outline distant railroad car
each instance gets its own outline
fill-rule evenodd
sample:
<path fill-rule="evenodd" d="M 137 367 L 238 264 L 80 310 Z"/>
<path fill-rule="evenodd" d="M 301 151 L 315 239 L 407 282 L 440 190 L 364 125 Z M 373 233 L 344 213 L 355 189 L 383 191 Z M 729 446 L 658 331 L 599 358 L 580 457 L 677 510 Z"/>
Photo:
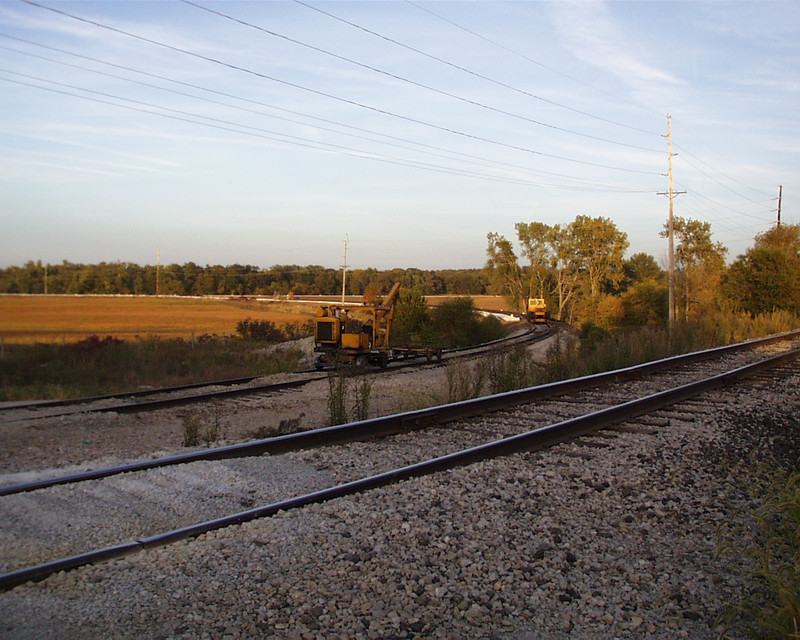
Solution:
<path fill-rule="evenodd" d="M 549 314 L 545 300 L 542 298 L 528 298 L 527 315 L 528 319 L 536 323 L 545 323 L 549 321 Z"/>

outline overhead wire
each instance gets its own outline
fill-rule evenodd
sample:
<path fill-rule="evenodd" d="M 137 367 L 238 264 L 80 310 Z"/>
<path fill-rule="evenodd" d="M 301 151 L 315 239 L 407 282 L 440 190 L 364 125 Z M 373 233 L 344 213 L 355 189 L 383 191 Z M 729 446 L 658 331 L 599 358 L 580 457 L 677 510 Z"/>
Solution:
<path fill-rule="evenodd" d="M 348 20 L 300 0 L 294 0 L 294 2 L 314 11 L 400 47 L 475 77 L 544 103 L 610 124 L 631 130 L 656 136 L 660 134 L 627 124 L 619 122 L 551 100 L 490 77 L 417 48 Z M 635 148 L 642 148 L 612 141 L 615 144 L 621 144 Z M 181 0 L 187 3 L 196 4 L 187 0 Z"/>
<path fill-rule="evenodd" d="M 476 155 L 450 150 L 440 147 L 335 121 L 250 99 L 160 75 L 101 60 L 97 58 L 76 53 L 8 35 L 0 32 L 0 36 L 107 66 L 234 99 L 249 103 L 350 129 L 359 131 L 428 149 L 431 155 L 448 159 L 458 158 L 465 162 L 493 169 L 500 165 L 525 173 L 537 173 L 587 183 L 612 186 L 607 183 L 576 178 L 570 175 L 525 167 L 502 161 L 491 161 Z M 16 49 L 0 46 L 1 49 L 89 72 L 155 89 L 180 95 L 292 123 L 304 125 L 303 122 L 194 95 L 117 75 Z M 334 129 L 315 125 L 318 129 L 342 135 L 349 135 L 355 138 L 411 150 L 410 147 L 354 134 L 345 134 Z M 618 187 L 613 190 L 626 191 L 638 191 L 631 188 Z"/>
<path fill-rule="evenodd" d="M 409 4 L 426 13 L 494 46 L 520 57 L 540 67 L 557 74 L 579 84 L 601 92 L 615 98 L 613 95 L 594 86 L 559 71 L 483 35 L 458 23 L 411 0 L 404 1 Z M 688 151 L 683 144 L 674 144 L 676 148 L 681 151 L 683 155 L 687 155 L 734 183 L 762 194 L 769 195 L 761 190 L 746 184 L 713 167 Z M 700 173 L 742 199 L 759 205 L 758 202 L 738 192 L 687 160 L 690 165 Z M 301 0 L 294 0 L 294 2 L 307 6 L 321 12 L 326 13 L 307 4 Z M 644 130 L 636 129 L 647 133 L 651 133 Z"/>
<path fill-rule="evenodd" d="M 46 6 L 33 0 L 19 0 L 25 3 L 69 18 L 154 45 L 260 78 L 372 111 L 462 137 L 543 157 L 589 166 L 630 173 L 649 175 L 658 175 L 655 172 L 609 165 L 555 155 L 529 148 L 483 137 L 397 113 L 285 80 L 231 63 L 165 43 L 104 24 L 97 21 L 81 17 L 56 8 Z"/>
<path fill-rule="evenodd" d="M 542 186 L 571 191 L 599 191 L 596 187 L 542 183 L 509 176 L 487 174 L 408 159 L 394 158 L 376 153 L 264 129 L 149 103 L 80 87 L 0 68 L 0 72 L 8 73 L 29 79 L 52 84 L 63 88 L 57 89 L 1 77 L 1 80 L 45 90 L 131 110 L 213 128 L 257 137 L 307 148 L 380 161 L 385 163 L 486 180 L 531 186 Z M 71 89 L 101 96 L 97 98 L 67 92 L 62 89 Z M 132 103 L 134 106 L 111 102 L 102 98 L 108 98 Z M 624 188 L 606 190 L 613 191 L 630 192 L 635 190 Z M 163 113 L 149 109 L 157 109 L 168 112 Z"/>
<path fill-rule="evenodd" d="M 603 94 L 616 100 L 620 100 L 619 97 L 603 89 L 574 77 L 561 71 L 532 58 L 516 50 L 506 46 L 480 33 L 429 9 L 411 0 L 405 0 L 406 3 L 434 17 L 439 20 L 449 24 L 462 31 L 539 67 L 599 93 Z M 661 135 L 656 132 L 629 126 L 632 129 L 653 135 Z M 649 113 L 651 111 L 635 103 L 629 103 L 636 107 Z"/>
<path fill-rule="evenodd" d="M 255 29 L 263 33 L 292 43 L 388 77 L 474 106 L 540 126 L 594 140 L 639 150 L 661 153 L 659 150 L 630 144 L 572 130 L 501 109 L 443 90 L 431 86 L 353 59 L 290 37 L 254 24 L 219 11 L 205 7 L 191 0 L 178 0 L 181 2 L 247 27 Z"/>
<path fill-rule="evenodd" d="M 227 67 L 228 68 L 250 74 L 257 77 L 282 84 L 299 90 L 308 91 L 321 96 L 343 102 L 357 107 L 371 110 L 381 114 L 398 118 L 428 127 L 432 127 L 442 131 L 479 141 L 521 151 L 568 162 L 572 162 L 584 165 L 606 169 L 650 175 L 659 175 L 658 173 L 650 171 L 638 170 L 622 167 L 617 167 L 605 164 L 585 161 L 546 153 L 524 147 L 474 135 L 446 127 L 382 109 L 353 100 L 287 81 L 221 60 L 184 49 L 135 34 L 131 33 L 91 20 L 70 14 L 64 11 L 46 6 L 32 0 L 20 0 L 27 4 L 59 14 L 83 22 L 155 45 L 203 60 Z M 490 177 L 480 174 L 450 167 L 437 166 L 432 163 L 424 163 L 414 160 L 390 158 L 382 154 L 377 154 L 371 151 L 367 151 L 349 148 L 341 145 L 335 145 L 328 143 L 322 143 L 286 134 L 253 127 L 219 119 L 220 126 L 216 127 L 239 133 L 244 133 L 248 135 L 253 135 L 253 132 L 261 132 L 260 137 L 267 137 L 270 135 L 281 137 L 272 139 L 283 143 L 292 144 L 298 144 L 301 146 L 307 146 L 319 151 L 329 151 L 333 149 L 338 148 L 350 155 L 355 155 L 359 157 L 368 157 L 386 162 L 419 168 L 429 168 L 429 170 L 440 171 L 448 173 L 455 173 L 459 175 L 467 175 L 474 177 L 484 178 L 517 183 L 532 184 L 538 186 L 547 186 L 553 188 L 577 190 L 594 190 L 590 187 L 584 186 L 581 187 L 577 186 L 537 183 L 524 180 L 519 180 L 508 178 L 502 178 L 494 176 Z M 430 87 L 388 72 L 383 71 L 370 65 L 366 65 L 362 63 L 314 46 L 262 28 L 255 25 L 204 7 L 190 0 L 181 0 L 183 3 L 222 17 L 265 32 L 272 36 L 281 38 L 286 40 L 347 62 L 361 66 L 375 72 L 390 76 L 399 81 L 407 82 L 412 85 L 431 90 L 445 95 L 452 98 L 461 99 L 460 97 L 448 92 L 444 92 L 434 87 Z M 342 19 L 327 12 L 312 6 L 300 0 L 295 0 L 296 3 L 340 21 L 366 32 L 402 47 L 433 59 L 457 69 L 476 76 L 504 87 L 510 90 L 519 92 L 525 94 L 534 99 L 541 100 L 548 102 L 545 98 L 518 89 L 510 85 L 493 80 L 493 79 L 471 71 L 467 68 L 426 53 L 417 49 L 351 22 Z M 378 135 L 383 137 L 399 139 L 405 143 L 437 150 L 447 154 L 463 157 L 479 157 L 458 152 L 408 139 L 400 138 L 379 132 L 375 132 L 363 129 L 373 135 Z M 319 121 L 325 121 L 340 127 L 346 127 L 351 129 L 362 130 L 361 128 L 347 124 L 330 120 L 307 114 L 283 108 L 256 102 L 256 103 L 271 109 L 276 109 L 290 112 L 303 117 L 315 119 Z M 753 204 L 762 204 L 752 199 L 731 188 L 709 174 L 699 167 L 687 160 L 687 163 L 691 165 L 694 169 L 704 176 L 730 191 L 735 195 Z M 676 145 L 677 149 L 682 150 L 682 154 L 693 158 L 698 162 L 728 179 L 747 188 L 763 193 L 764 192 L 750 187 L 738 181 L 722 172 L 715 169 L 696 156 L 685 149 L 685 145 Z M 242 97 L 186 83 L 161 76 L 127 68 L 127 69 L 136 73 L 144 73 L 171 82 L 175 82 L 206 91 L 217 93 L 238 100 L 249 100 Z M 713 200 L 704 196 L 698 196 L 706 199 L 716 207 L 722 207 L 738 214 L 747 216 L 759 221 L 760 218 Z M 183 119 L 194 124 L 202 124 L 206 126 L 213 126 L 206 122 L 199 122 L 189 118 L 206 118 L 206 116 L 200 116 L 186 112 L 182 112 L 184 117 L 176 115 L 176 119 Z M 557 103 L 552 103 L 553 105 L 576 112 L 589 117 L 595 117 L 600 120 L 604 120 L 611 124 L 620 124 L 589 113 L 574 109 L 568 106 Z M 463 99 L 471 104 L 494 110 L 504 115 L 509 115 L 513 117 L 519 117 L 518 114 L 514 114 L 500 110 L 496 110 L 492 107 L 477 102 Z M 567 178 L 576 183 L 582 182 L 584 185 L 594 182 L 561 174 L 554 174 L 550 172 L 543 172 L 560 177 Z M 583 135 L 582 133 L 535 121 L 531 121 L 537 124 L 550 127 L 563 132 L 579 135 Z M 635 193 L 645 193 L 650 190 L 641 190 L 629 188 L 615 188 L 608 191 L 615 191 Z M 498 164 L 509 166 L 516 169 L 520 169 L 525 172 L 541 172 L 540 170 L 533 170 L 519 167 L 505 163 L 493 163 L 492 168 Z M 619 144 L 612 140 L 591 136 L 587 136 L 606 143 Z M 456 26 L 478 37 L 484 37 L 465 28 L 459 25 L 452 23 Z M 636 149 L 651 151 L 655 150 L 633 145 L 624 145 Z M 321 130 L 331 131 L 339 135 L 352 135 L 328 129 L 321 127 Z M 238 109 L 243 108 L 218 102 L 216 104 Z M 391 144 L 384 141 L 378 141 L 367 138 L 361 138 L 381 144 Z M 208 98 L 202 98 L 188 94 L 182 94 L 195 99 L 206 100 Z M 157 105 L 146 105 L 150 108 L 168 109 Z M 651 134 L 651 132 L 633 127 L 629 127 L 637 130 L 643 133 Z M 121 98 L 117 96 L 107 96 L 119 100 L 129 100 L 126 98 Z M 284 118 L 280 118 L 296 124 L 302 124 L 296 121 Z M 599 186 L 604 186 L 609 187 L 608 183 L 599 182 Z M 78 87 L 72 87 L 76 90 L 81 91 L 89 91 Z M 547 67 L 531 59 L 531 61 L 545 68 Z M 328 149 L 322 149 L 319 145 L 327 145 Z M 418 7 L 424 11 L 436 15 L 424 8 Z M 483 38 L 501 47 L 503 46 L 485 38 Z M 270 117 L 279 117 L 274 115 L 261 113 Z M 408 3 L 414 6 L 419 6 L 412 2 L 407 0 Z M 44 82 L 52 82 L 52 81 L 44 79 L 38 79 Z M 108 102 L 106 104 L 114 104 L 114 106 L 125 106 Z M 392 145 L 399 146 L 408 150 L 408 148 L 401 145 Z M 77 95 L 77 97 L 88 99 L 84 96 Z M 175 109 L 175 114 L 182 113 Z M 441 16 L 436 16 L 449 22 L 446 18 L 441 18 Z M 127 81 L 136 82 L 129 79 L 123 79 Z M 96 61 L 105 64 L 111 64 L 100 61 Z M 166 90 L 161 87 L 154 87 L 159 89 Z M 148 113 L 154 113 L 154 112 L 143 110 Z M 163 116 L 167 114 L 155 114 Z M 129 105 L 124 108 L 131 108 Z M 251 129 L 251 133 L 246 132 Z M 253 113 L 259 113 L 254 110 Z"/>

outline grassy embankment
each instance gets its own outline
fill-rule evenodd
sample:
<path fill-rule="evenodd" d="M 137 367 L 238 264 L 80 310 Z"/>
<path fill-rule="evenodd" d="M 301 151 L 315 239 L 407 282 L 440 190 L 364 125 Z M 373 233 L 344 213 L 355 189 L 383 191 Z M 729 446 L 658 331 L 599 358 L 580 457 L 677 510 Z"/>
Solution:
<path fill-rule="evenodd" d="M 24 296 L 0 295 L 0 401 L 80 397 L 126 391 L 145 386 L 164 386 L 277 372 L 296 369 L 300 354 L 287 350 L 264 353 L 263 346 L 237 336 L 237 323 L 247 319 L 270 322 L 279 328 L 303 325 L 314 317 L 321 301 L 319 297 L 293 301 L 265 302 L 247 299 L 212 299 L 96 296 Z M 502 309 L 503 298 L 479 295 L 474 301 L 479 308 Z M 325 299 L 330 302 L 339 302 L 336 296 Z M 358 302 L 361 298 L 350 297 L 347 302 Z M 433 304 L 441 302 L 437 296 Z"/>
<path fill-rule="evenodd" d="M 316 306 L 299 303 L 264 303 L 242 300 L 210 300 L 206 299 L 45 296 L 0 296 L 0 400 L 41 399 L 87 396 L 131 390 L 144 386 L 163 386 L 276 372 L 295 368 L 300 354 L 281 351 L 267 353 L 256 344 L 234 337 L 237 323 L 246 319 L 272 322 L 279 327 L 302 324 L 310 320 L 316 310 Z"/>

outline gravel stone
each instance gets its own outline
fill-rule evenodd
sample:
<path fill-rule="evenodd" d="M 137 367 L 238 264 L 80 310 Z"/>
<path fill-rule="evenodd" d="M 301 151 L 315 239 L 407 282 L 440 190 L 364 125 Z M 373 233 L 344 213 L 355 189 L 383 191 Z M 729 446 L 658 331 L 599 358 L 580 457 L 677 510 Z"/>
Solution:
<path fill-rule="evenodd" d="M 749 472 L 739 461 L 753 457 L 796 467 L 800 446 L 800 375 L 795 371 L 785 378 L 744 384 L 706 395 L 701 405 L 659 412 L 653 417 L 543 451 L 487 461 L 231 527 L 99 565 L 68 572 L 0 594 L 0 636 L 13 639 L 82 638 L 481 638 L 496 640 L 547 638 L 715 638 L 716 617 L 741 586 L 724 561 L 714 559 L 716 528 L 735 508 L 748 504 L 740 489 Z M 228 462 L 219 486 L 205 484 L 176 468 L 134 487 L 147 505 L 160 504 L 165 514 L 191 519 L 199 502 L 225 510 L 232 500 L 262 501 L 386 468 L 379 444 L 357 443 L 348 446 Z M 106 527 L 87 532 L 90 514 L 80 514 L 68 536 L 99 543 L 110 529 L 151 522 L 152 513 L 136 517 L 136 502 L 128 512 L 109 510 Z M 34 503 L 1 499 L 3 540 L 23 535 L 26 510 Z M 483 417 L 462 426 L 439 427 L 435 436 L 455 439 L 455 430 L 498 433 L 504 429 Z M 393 467 L 414 459 L 427 445 L 410 434 L 392 453 Z M 77 490 L 59 486 L 37 507 L 58 514 L 60 492 Z M 98 493 L 115 491 L 113 477 L 90 490 Z M 195 487 L 176 498 L 175 484 Z M 518 421 L 536 407 L 519 408 Z M 53 528 L 52 549 L 57 552 L 60 543 Z M 410 377 L 396 383 L 407 388 Z M 3 552 L 2 563 L 14 564 Z"/>

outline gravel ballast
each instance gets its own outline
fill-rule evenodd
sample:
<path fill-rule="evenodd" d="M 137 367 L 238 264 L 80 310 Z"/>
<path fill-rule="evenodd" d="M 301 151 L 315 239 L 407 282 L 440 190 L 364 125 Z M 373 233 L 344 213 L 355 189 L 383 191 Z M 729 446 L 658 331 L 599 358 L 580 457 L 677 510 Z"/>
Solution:
<path fill-rule="evenodd" d="M 714 559 L 716 528 L 747 500 L 741 489 L 750 467 L 737 464 L 753 456 L 755 462 L 774 458 L 785 466 L 796 465 L 800 438 L 798 374 L 787 379 L 755 387 L 748 384 L 705 396 L 706 411 L 675 408 L 659 413 L 663 426 L 631 423 L 600 438 L 586 438 L 541 452 L 511 456 L 276 515 L 108 563 L 54 576 L 40 583 L 23 585 L 0 595 L 0 636 L 11 638 L 573 638 L 715 638 L 716 617 L 741 586 L 723 561 Z M 346 461 L 324 449 L 289 455 L 283 473 L 332 473 Z"/>

